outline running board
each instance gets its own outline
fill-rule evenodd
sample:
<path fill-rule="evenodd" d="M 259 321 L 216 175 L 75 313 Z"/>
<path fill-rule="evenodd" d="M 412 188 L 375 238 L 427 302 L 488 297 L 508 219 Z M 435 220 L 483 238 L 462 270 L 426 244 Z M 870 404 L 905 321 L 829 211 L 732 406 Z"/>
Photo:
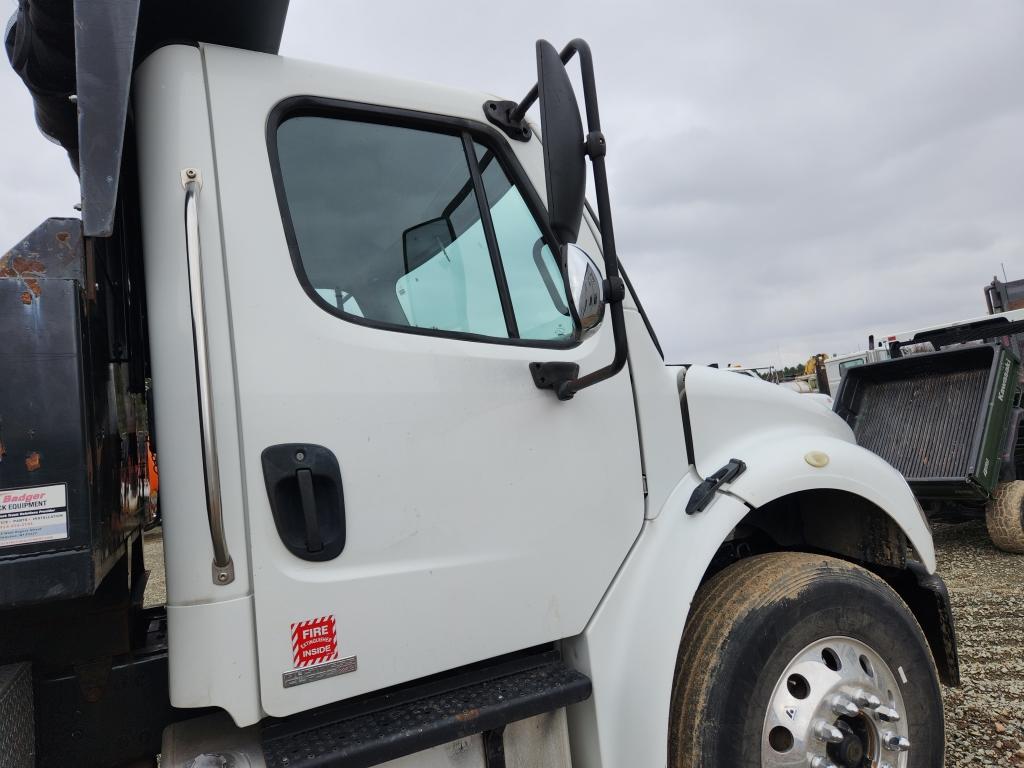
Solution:
<path fill-rule="evenodd" d="M 348 702 L 263 725 L 261 732 L 262 751 L 268 768 L 366 768 L 479 733 L 491 734 L 489 741 L 497 740 L 496 750 L 501 751 L 501 728 L 510 723 L 553 711 L 587 699 L 592 691 L 591 679 L 567 666 L 553 650 L 490 663 L 450 676 L 441 676 L 354 702 Z"/>

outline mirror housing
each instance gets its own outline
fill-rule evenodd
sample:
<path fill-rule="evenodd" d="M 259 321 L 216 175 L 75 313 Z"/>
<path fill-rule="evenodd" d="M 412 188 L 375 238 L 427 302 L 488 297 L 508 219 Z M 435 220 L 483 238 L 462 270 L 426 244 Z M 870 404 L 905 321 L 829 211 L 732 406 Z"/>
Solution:
<path fill-rule="evenodd" d="M 547 40 L 539 40 L 536 45 L 538 80 L 538 95 L 541 124 L 548 210 L 550 225 L 560 244 L 576 243 L 582 220 L 586 179 L 586 151 L 581 117 L 574 90 L 565 67 L 556 49 Z"/>
<path fill-rule="evenodd" d="M 604 318 L 606 301 L 604 280 L 595 262 L 584 250 L 573 244 L 567 244 L 562 247 L 562 264 L 567 280 L 570 296 L 570 309 L 575 323 L 579 329 L 580 340 L 587 338 L 598 328 Z"/>

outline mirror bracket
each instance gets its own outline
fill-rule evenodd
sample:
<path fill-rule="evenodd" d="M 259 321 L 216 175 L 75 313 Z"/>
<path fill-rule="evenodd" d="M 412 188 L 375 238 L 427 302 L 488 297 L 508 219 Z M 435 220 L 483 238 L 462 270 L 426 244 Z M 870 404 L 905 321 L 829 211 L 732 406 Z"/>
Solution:
<path fill-rule="evenodd" d="M 614 276 L 604 280 L 604 295 L 608 303 L 619 302 L 624 300 L 626 293 L 625 284 L 622 278 L 618 276 Z"/>
<path fill-rule="evenodd" d="M 547 361 L 549 362 L 534 362 L 529 365 L 536 387 L 540 389 L 550 389 L 554 391 L 559 400 L 571 400 L 576 391 L 563 386 L 569 382 L 576 380 L 579 374 L 579 365 L 571 362 Z"/>
<path fill-rule="evenodd" d="M 501 101 L 489 100 L 484 103 L 483 110 L 488 121 L 500 128 L 504 133 L 514 140 L 526 142 L 532 138 L 532 131 L 524 117 L 516 117 L 515 113 L 518 106 L 517 102 L 505 100 Z"/>
<path fill-rule="evenodd" d="M 529 366 L 536 388 L 553 390 L 559 400 L 564 401 L 571 400 L 579 388 L 579 364 L 559 361 L 531 362 Z M 612 308 L 613 316 L 618 315 L 621 322 L 622 304 L 626 294 L 626 284 L 620 276 L 614 276 L 603 280 L 603 293 L 605 302 Z M 615 332 L 617 352 L 620 347 L 624 350 L 624 329 Z M 617 356 L 611 367 L 617 369 L 622 367 Z"/>
<path fill-rule="evenodd" d="M 592 159 L 606 156 L 607 149 L 606 140 L 604 134 L 600 131 L 592 131 L 587 134 L 585 141 L 585 150 L 587 155 Z"/>

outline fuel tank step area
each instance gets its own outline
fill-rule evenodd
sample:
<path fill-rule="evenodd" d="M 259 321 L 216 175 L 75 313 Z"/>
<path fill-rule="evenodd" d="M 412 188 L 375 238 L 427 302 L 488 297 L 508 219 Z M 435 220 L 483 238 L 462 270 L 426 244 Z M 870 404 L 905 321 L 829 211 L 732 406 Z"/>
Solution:
<path fill-rule="evenodd" d="M 493 661 L 405 686 L 289 718 L 265 723 L 261 730 L 262 752 L 268 768 L 361 768 L 374 766 L 480 734 L 480 745 L 469 748 L 483 749 L 483 764 L 490 768 L 506 768 L 504 726 L 558 710 L 589 698 L 593 687 L 589 678 L 564 664 L 556 651 L 546 650 Z M 559 715 L 564 730 L 564 713 Z"/>

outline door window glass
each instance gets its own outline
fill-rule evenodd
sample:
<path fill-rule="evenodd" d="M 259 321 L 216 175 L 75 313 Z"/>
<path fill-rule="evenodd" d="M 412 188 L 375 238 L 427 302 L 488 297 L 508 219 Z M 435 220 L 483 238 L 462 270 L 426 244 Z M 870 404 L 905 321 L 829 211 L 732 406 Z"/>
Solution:
<path fill-rule="evenodd" d="M 475 146 L 487 199 L 520 337 L 537 340 L 563 340 L 573 337 L 574 326 L 566 301 L 564 282 L 556 260 L 519 189 L 512 183 L 491 151 L 478 144 Z"/>
<path fill-rule="evenodd" d="M 316 296 L 342 314 L 387 324 L 508 338 L 508 331 L 462 139 L 458 136 L 394 126 L 303 115 L 286 120 L 277 130 L 277 146 L 281 177 L 302 268 Z"/>
<path fill-rule="evenodd" d="M 360 317 L 364 316 L 357 302 L 353 296 L 341 290 L 335 289 L 325 289 L 319 288 L 314 290 L 318 296 L 333 307 L 342 309 L 347 313 Z"/>
<path fill-rule="evenodd" d="M 286 202 L 297 266 L 317 301 L 341 315 L 373 323 L 494 337 L 571 343 L 575 331 L 559 266 L 526 199 L 492 150 L 474 142 L 468 136 L 332 117 L 298 116 L 282 121 L 276 133 L 280 191 Z"/>

